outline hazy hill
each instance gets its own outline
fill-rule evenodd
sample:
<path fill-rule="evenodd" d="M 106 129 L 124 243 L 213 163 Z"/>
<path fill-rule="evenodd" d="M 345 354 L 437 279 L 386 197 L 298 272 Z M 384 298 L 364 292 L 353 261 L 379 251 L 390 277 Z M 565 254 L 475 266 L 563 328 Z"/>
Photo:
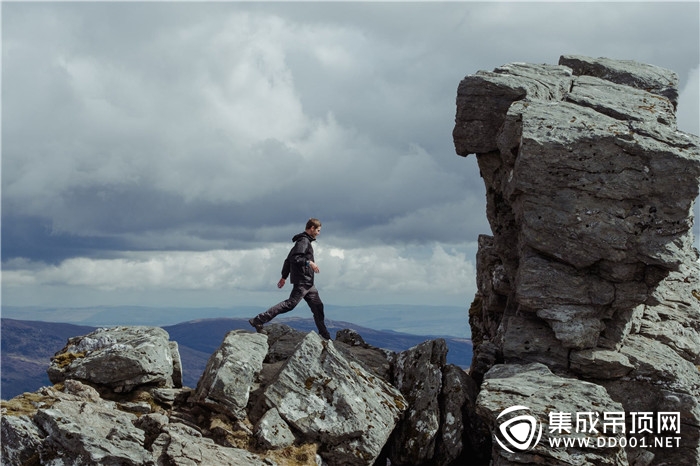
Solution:
<path fill-rule="evenodd" d="M 229 308 L 204 307 L 186 308 L 139 306 L 63 307 L 59 308 L 3 306 L 1 317 L 22 320 L 52 322 L 60 322 L 98 327 L 103 326 L 126 325 L 168 326 L 197 319 L 224 318 L 248 318 L 268 309 L 260 306 L 237 306 Z M 352 322 L 356 325 L 373 329 L 391 329 L 398 332 L 419 335 L 448 335 L 460 338 L 470 338 L 467 308 L 463 306 L 385 305 L 341 306 L 325 304 L 326 318 L 338 321 Z M 311 317 L 308 308 L 304 305 L 294 315 L 302 317 Z"/>
<path fill-rule="evenodd" d="M 14 320 L 2 318 L 1 323 L 1 368 L 1 388 L 0 395 L 4 400 L 26 391 L 34 391 L 41 386 L 50 384 L 46 372 L 50 357 L 65 346 L 67 339 L 74 336 L 83 335 L 92 331 L 93 327 L 59 323 Z"/>
<path fill-rule="evenodd" d="M 42 386 L 50 384 L 46 372 L 50 357 L 63 348 L 68 338 L 89 333 L 96 327 L 36 321 L 26 321 L 1 318 L 2 339 L 2 389 L 0 393 L 3 399 L 8 399 L 26 391 L 34 391 Z M 191 321 L 163 327 L 178 344 L 183 366 L 185 386 L 195 387 L 209 357 L 220 345 L 226 333 L 234 329 L 252 330 L 246 319 L 216 318 Z M 434 337 L 413 335 L 389 331 L 378 331 L 349 323 L 329 320 L 326 325 L 333 336 L 338 329 L 353 328 L 371 345 L 395 351 L 402 351 Z M 472 352 L 470 340 L 446 337 L 449 349 L 448 362 L 467 368 L 471 361 Z M 316 330 L 312 319 L 290 318 L 275 320 L 302 331 Z"/>

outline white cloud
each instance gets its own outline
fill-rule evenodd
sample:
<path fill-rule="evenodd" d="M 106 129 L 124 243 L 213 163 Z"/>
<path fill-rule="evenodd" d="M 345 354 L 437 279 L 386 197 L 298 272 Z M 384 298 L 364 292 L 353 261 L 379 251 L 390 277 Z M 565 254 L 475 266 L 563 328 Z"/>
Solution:
<path fill-rule="evenodd" d="M 174 251 L 166 252 L 129 253 L 120 258 L 107 259 L 73 258 L 54 266 L 20 260 L 7 263 L 2 277 L 3 291 L 12 294 L 15 288 L 68 287 L 79 289 L 107 291 L 165 293 L 169 291 L 229 291 L 234 294 L 272 290 L 280 275 L 283 260 L 289 248 L 289 244 L 276 244 L 269 247 L 245 250 L 216 250 L 201 252 Z M 418 252 L 412 249 L 383 246 L 350 249 L 316 246 L 316 258 L 322 272 L 317 277 L 317 283 L 322 292 L 328 295 L 369 292 L 416 295 L 463 295 L 474 273 L 474 266 L 464 251 L 433 244 L 431 249 Z"/>

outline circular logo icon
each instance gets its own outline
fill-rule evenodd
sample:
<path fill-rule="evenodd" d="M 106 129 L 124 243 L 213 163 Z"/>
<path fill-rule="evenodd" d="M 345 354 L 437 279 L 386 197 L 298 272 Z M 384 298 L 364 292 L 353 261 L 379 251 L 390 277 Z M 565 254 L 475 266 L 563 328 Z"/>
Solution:
<path fill-rule="evenodd" d="M 542 434 L 542 426 L 532 414 L 530 408 L 523 406 L 513 406 L 502 411 L 497 418 L 499 422 L 497 431 L 495 437 L 500 446 L 510 453 L 514 453 L 508 446 L 520 451 L 524 451 L 532 449 L 537 445 L 541 438 Z"/>

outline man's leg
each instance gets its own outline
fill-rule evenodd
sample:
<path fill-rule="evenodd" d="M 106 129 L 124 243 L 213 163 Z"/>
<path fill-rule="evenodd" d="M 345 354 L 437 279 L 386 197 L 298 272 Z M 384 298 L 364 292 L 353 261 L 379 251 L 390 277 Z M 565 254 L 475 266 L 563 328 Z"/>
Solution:
<path fill-rule="evenodd" d="M 306 293 L 306 289 L 295 285 L 288 299 L 277 304 L 266 311 L 249 320 L 249 323 L 256 329 L 257 333 L 262 331 L 263 324 L 268 322 L 278 315 L 284 313 L 288 312 L 295 308 L 296 306 L 302 299 Z"/>
<path fill-rule="evenodd" d="M 324 306 L 322 301 L 316 288 L 312 287 L 308 291 L 304 297 L 305 300 L 311 309 L 317 327 L 320 335 L 327 340 L 332 339 L 326 327 L 325 322 Z"/>

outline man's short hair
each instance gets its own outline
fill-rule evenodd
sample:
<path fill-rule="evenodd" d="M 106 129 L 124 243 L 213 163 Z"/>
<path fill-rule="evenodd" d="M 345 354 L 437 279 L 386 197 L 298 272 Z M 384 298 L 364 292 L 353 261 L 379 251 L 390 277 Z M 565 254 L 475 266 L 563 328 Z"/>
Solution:
<path fill-rule="evenodd" d="M 317 228 L 321 227 L 321 221 L 315 218 L 311 218 L 307 221 L 306 226 L 305 230 L 306 229 Z"/>

